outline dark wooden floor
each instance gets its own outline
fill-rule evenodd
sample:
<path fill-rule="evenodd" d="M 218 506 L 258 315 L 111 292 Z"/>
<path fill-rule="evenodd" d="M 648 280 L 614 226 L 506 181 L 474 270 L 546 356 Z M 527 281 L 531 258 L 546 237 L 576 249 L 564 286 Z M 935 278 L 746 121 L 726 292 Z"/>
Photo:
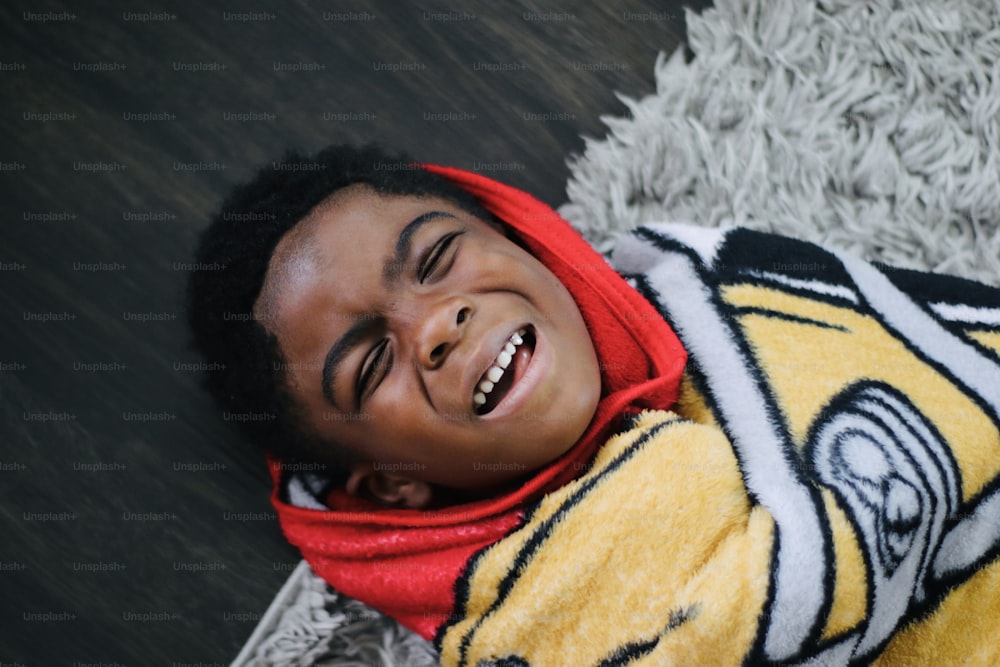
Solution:
<path fill-rule="evenodd" d="M 316 149 L 330 142 L 379 140 L 423 160 L 482 170 L 559 205 L 567 173 L 564 158 L 584 146 L 580 135 L 603 136 L 599 115 L 624 112 L 613 91 L 639 96 L 653 91 L 652 65 L 658 50 L 673 51 L 684 37 L 682 4 L 697 7 L 705 2 L 615 0 L 605 3 L 471 3 L 201 2 L 198 10 L 122 0 L 87 10 L 72 3 L 5 3 L 0 12 L 0 318 L 0 531 L 0 661 L 36 665 L 111 663 L 134 665 L 224 664 L 233 658 L 299 557 L 283 540 L 270 506 L 263 462 L 240 442 L 198 387 L 198 360 L 187 344 L 180 299 L 197 233 L 228 188 L 289 147 Z"/>

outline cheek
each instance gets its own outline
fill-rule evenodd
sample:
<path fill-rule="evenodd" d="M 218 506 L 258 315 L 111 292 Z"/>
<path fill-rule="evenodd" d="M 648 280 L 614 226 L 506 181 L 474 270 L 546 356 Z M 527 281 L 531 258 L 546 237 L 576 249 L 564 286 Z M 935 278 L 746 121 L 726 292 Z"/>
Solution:
<path fill-rule="evenodd" d="M 403 401 L 395 391 L 381 391 L 389 387 L 382 387 L 378 398 L 369 401 L 360 413 L 346 414 L 332 412 L 326 427 L 326 432 L 366 459 L 382 461 L 419 460 L 424 457 L 427 443 L 445 444 L 450 438 L 450 431 L 448 422 L 430 413 L 428 409 L 411 398 Z"/>
<path fill-rule="evenodd" d="M 369 461 L 374 459 L 378 454 L 375 447 L 372 443 L 382 439 L 373 437 L 374 426 L 378 421 L 377 416 L 372 413 L 341 413 L 327 412 L 321 419 L 321 432 L 325 441 L 330 443 L 352 460 Z"/>
<path fill-rule="evenodd" d="M 468 272 L 482 280 L 491 282 L 495 286 L 509 286 L 515 291 L 523 293 L 541 307 L 576 310 L 575 302 L 563 284 L 548 268 L 532 255 L 513 243 L 504 239 L 498 244 L 489 245 L 471 257 L 467 267 Z"/>
<path fill-rule="evenodd" d="M 538 259 L 526 251 L 517 246 L 513 246 L 508 261 L 518 268 L 518 272 L 532 289 L 539 300 L 551 305 L 572 313 L 579 313 L 576 303 L 569 291 L 559 278 Z"/>

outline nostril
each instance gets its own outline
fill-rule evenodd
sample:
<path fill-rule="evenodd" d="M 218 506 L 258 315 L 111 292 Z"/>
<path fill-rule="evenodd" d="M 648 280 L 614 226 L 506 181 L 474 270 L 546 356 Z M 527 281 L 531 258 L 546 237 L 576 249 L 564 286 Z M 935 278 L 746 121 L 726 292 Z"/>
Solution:
<path fill-rule="evenodd" d="M 456 320 L 458 324 L 462 324 L 467 318 L 469 309 L 466 307 L 462 307 L 458 313 Z"/>
<path fill-rule="evenodd" d="M 430 359 L 432 363 L 437 363 L 441 358 L 444 354 L 446 350 L 446 345 L 443 343 L 437 346 L 431 351 L 430 355 Z"/>

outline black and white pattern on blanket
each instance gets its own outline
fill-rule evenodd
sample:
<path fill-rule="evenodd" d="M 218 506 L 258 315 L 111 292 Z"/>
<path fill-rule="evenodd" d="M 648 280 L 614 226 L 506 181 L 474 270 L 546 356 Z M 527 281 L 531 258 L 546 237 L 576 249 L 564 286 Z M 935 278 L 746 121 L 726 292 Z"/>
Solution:
<path fill-rule="evenodd" d="M 1000 554 L 1000 484 L 994 472 L 963 498 L 963 469 L 939 425 L 910 396 L 876 373 L 867 379 L 862 372 L 834 393 L 799 437 L 793 437 L 789 407 L 781 401 L 782 388 L 756 356 L 761 353 L 739 320 L 753 314 L 769 320 L 797 320 L 819 328 L 847 329 L 836 321 L 791 314 L 763 303 L 736 305 L 725 294 L 748 287 L 782 298 L 799 296 L 858 312 L 879 325 L 888 339 L 902 344 L 915 361 L 947 379 L 995 425 L 1000 423 L 1000 365 L 995 349 L 966 334 L 972 329 L 984 336 L 1000 336 L 1000 302 L 995 289 L 955 279 L 875 267 L 854 257 L 829 252 L 807 243 L 743 229 L 721 230 L 679 225 L 647 225 L 621 241 L 612 262 L 656 306 L 675 329 L 690 355 L 689 373 L 715 419 L 732 442 L 749 496 L 773 516 L 776 528 L 768 601 L 751 661 L 845 666 L 875 657 L 907 622 L 934 609 L 948 592 Z M 832 491 L 857 533 L 865 562 L 868 598 L 864 620 L 848 631 L 821 638 L 833 602 L 834 548 L 821 489 Z"/>

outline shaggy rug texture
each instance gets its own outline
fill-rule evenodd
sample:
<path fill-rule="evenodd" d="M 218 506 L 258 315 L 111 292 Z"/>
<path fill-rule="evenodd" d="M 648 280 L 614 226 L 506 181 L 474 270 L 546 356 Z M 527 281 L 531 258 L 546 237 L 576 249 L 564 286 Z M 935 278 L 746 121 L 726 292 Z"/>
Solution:
<path fill-rule="evenodd" d="M 611 131 L 605 139 L 588 141 L 583 156 L 571 160 L 572 173 L 562 214 L 603 251 L 611 247 L 619 233 L 645 222 L 666 220 L 712 226 L 739 225 L 781 233 L 852 251 L 869 259 L 903 267 L 945 272 L 996 283 L 1000 274 L 1000 4 L 995 0 L 923 0 L 916 2 L 837 0 L 806 2 L 799 0 L 719 0 L 714 10 L 688 17 L 688 39 L 695 58 L 686 64 L 682 52 L 656 60 L 657 93 L 638 101 L 622 97 L 630 112 L 623 118 L 604 118 Z"/>
<path fill-rule="evenodd" d="M 571 176 L 561 213 L 601 251 L 611 250 L 620 234 L 643 222 L 666 221 L 716 226 L 740 225 L 789 235 L 852 251 L 871 260 L 904 267 L 945 272 L 1000 285 L 1000 4 L 995 0 L 925 0 L 909 3 L 886 0 L 718 0 L 714 9 L 687 16 L 690 62 L 681 51 L 655 61 L 656 93 L 638 101 L 622 96 L 627 115 L 603 118 L 610 131 L 603 139 L 587 139 L 584 154 L 570 158 Z M 233 665 L 324 665 L 342 667 L 438 664 L 431 645 L 360 603 L 334 593 L 303 565 L 291 577 Z"/>

